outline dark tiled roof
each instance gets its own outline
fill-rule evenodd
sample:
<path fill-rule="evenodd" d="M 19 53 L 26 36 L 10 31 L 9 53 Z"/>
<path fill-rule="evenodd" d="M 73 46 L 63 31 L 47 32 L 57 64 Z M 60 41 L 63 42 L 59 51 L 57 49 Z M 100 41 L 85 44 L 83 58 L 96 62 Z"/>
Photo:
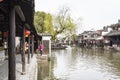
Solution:
<path fill-rule="evenodd" d="M 28 28 L 33 34 L 37 34 L 35 27 L 33 23 L 34 19 L 34 0 L 11 0 L 13 1 L 7 0 L 2 0 L 4 1 L 0 3 L 0 27 L 1 25 L 0 30 L 4 31 L 8 31 L 8 19 L 9 13 L 8 15 L 9 11 L 9 9 L 8 11 L 10 3 L 12 2 L 18 6 L 15 7 L 16 13 L 16 20 L 15 18 L 16 22 L 16 26 L 17 24 L 16 31 L 17 35 L 21 35 L 22 26 L 26 25 L 27 23 L 29 26 L 29 28 L 25 26 L 27 30 Z"/>
<path fill-rule="evenodd" d="M 116 36 L 120 35 L 120 30 L 118 31 L 112 31 L 109 33 L 103 36 Z"/>

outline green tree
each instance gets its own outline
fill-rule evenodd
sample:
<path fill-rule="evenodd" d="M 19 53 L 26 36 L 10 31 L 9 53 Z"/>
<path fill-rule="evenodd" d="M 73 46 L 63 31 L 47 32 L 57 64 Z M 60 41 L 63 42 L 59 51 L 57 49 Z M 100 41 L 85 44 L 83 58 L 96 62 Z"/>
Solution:
<path fill-rule="evenodd" d="M 54 35 L 54 29 L 52 21 L 52 17 L 51 14 L 46 14 L 44 21 L 44 24 L 45 32 L 50 33 L 53 35 Z"/>
<path fill-rule="evenodd" d="M 44 24 L 45 12 L 41 12 L 37 11 L 36 13 L 35 11 L 34 22 L 35 26 L 38 32 L 39 33 L 43 33 L 44 31 Z"/>
<path fill-rule="evenodd" d="M 52 22 L 52 18 L 51 14 L 43 12 L 37 11 L 36 13 L 35 11 L 34 22 L 34 23 L 38 33 L 49 33 L 53 35 L 54 34 L 54 30 Z"/>
<path fill-rule="evenodd" d="M 66 37 L 71 35 L 76 32 L 76 26 L 73 20 L 70 15 L 69 10 L 69 8 L 63 7 L 64 8 L 60 9 L 59 13 L 58 13 L 56 17 L 55 15 L 54 24 L 54 28 L 55 30 L 53 38 L 56 39 L 57 37 L 57 35 L 62 34 L 66 36 Z"/>

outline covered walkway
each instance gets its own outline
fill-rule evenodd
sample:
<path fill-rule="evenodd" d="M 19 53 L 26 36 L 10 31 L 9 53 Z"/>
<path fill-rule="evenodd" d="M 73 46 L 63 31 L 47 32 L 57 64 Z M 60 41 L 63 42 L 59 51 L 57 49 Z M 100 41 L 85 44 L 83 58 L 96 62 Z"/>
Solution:
<path fill-rule="evenodd" d="M 34 54 L 32 59 L 31 57 L 30 64 L 27 63 L 27 59 L 26 62 L 26 75 L 21 75 L 22 71 L 22 65 L 21 58 L 21 54 L 17 54 L 16 57 L 16 80 L 37 80 L 37 64 L 36 55 Z M 8 80 L 8 60 L 2 60 L 4 61 L 0 61 L 0 80 Z M 0 54 L 2 54 L 1 51 Z"/>

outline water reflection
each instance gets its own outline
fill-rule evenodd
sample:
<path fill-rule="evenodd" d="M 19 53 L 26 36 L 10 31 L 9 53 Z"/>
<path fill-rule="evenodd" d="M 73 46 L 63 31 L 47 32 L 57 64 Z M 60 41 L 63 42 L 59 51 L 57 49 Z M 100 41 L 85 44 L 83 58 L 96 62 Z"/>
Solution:
<path fill-rule="evenodd" d="M 39 65 L 38 68 L 38 80 L 48 80 L 49 78 L 49 63 L 47 62 L 42 62 L 37 64 Z"/>
<path fill-rule="evenodd" d="M 44 70 L 44 69 L 47 70 L 46 72 L 44 71 L 44 75 L 46 75 L 47 79 L 45 79 L 43 75 L 37 80 L 120 80 L 120 53 L 111 51 L 107 51 L 102 49 L 85 49 L 73 47 L 66 50 L 57 50 L 52 51 L 52 60 L 49 64 L 42 68 Z M 46 64 L 41 64 L 41 66 L 45 65 Z M 48 66 L 48 70 L 46 69 Z M 45 74 L 48 73 L 50 74 Z"/>

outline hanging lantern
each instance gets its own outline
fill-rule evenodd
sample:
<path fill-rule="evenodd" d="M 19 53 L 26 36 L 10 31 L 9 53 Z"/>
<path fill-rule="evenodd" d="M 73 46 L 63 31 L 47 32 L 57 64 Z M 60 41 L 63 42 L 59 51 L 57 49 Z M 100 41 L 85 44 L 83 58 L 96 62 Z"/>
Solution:
<path fill-rule="evenodd" d="M 25 30 L 25 37 L 28 37 L 30 35 L 30 31 L 29 30 Z"/>
<path fill-rule="evenodd" d="M 0 2 L 3 2 L 5 0 L 0 0 Z"/>

